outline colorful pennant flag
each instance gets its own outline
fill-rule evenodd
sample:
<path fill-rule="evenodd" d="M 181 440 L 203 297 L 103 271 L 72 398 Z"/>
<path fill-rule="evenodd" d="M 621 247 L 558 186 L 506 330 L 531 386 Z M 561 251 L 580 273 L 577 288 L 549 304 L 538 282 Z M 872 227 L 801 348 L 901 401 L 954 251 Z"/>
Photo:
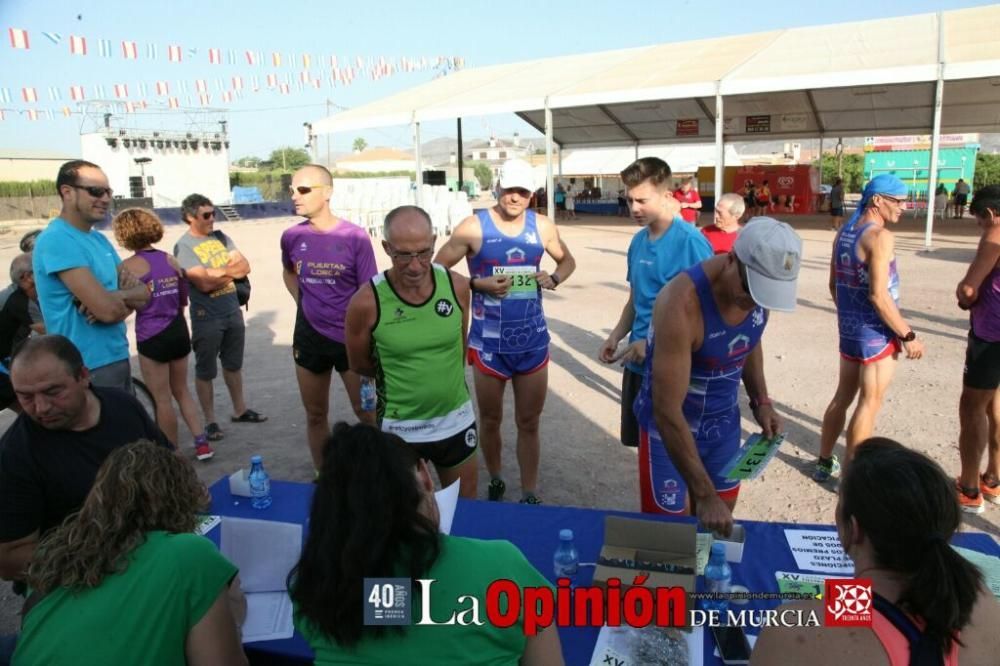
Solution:
<path fill-rule="evenodd" d="M 282 56 L 279 52 L 272 52 L 272 65 L 275 67 L 281 67 Z"/>
<path fill-rule="evenodd" d="M 62 112 L 65 118 L 66 117 L 70 117 L 72 112 L 70 108 L 71 107 L 65 106 L 63 107 L 62 108 Z"/>
<path fill-rule="evenodd" d="M 8 30 L 11 47 L 14 49 L 22 49 L 27 50 L 30 48 L 28 31 L 11 27 Z"/>
<path fill-rule="evenodd" d="M 23 87 L 22 90 L 22 98 L 25 103 L 34 103 L 38 101 L 37 93 L 34 87 Z"/>
<path fill-rule="evenodd" d="M 126 113 L 134 113 L 135 111 L 135 105 L 132 101 L 127 101 L 124 105 L 124 109 Z"/>
<path fill-rule="evenodd" d="M 289 86 L 287 83 L 283 83 L 279 85 L 279 92 L 284 95 L 288 95 L 290 91 Z"/>
<path fill-rule="evenodd" d="M 114 93 L 117 98 L 128 98 L 128 89 L 127 84 L 114 84 Z"/>
<path fill-rule="evenodd" d="M 26 115 L 29 120 L 34 121 L 38 121 L 38 110 L 31 109 L 26 111 Z"/>
<path fill-rule="evenodd" d="M 156 94 L 159 96 L 165 96 L 169 95 L 169 85 L 168 81 L 156 81 Z"/>
<path fill-rule="evenodd" d="M 83 101 L 85 98 L 84 87 L 79 85 L 75 85 L 70 87 L 70 93 L 72 101 Z"/>
<path fill-rule="evenodd" d="M 70 35 L 69 42 L 70 53 L 74 55 L 87 55 L 87 49 L 86 38 L 84 37 L 74 35 Z"/>
<path fill-rule="evenodd" d="M 125 40 L 121 42 L 123 58 L 127 60 L 137 60 L 138 58 L 137 42 Z"/>
<path fill-rule="evenodd" d="M 272 73 L 266 75 L 267 87 L 272 88 L 277 85 L 277 76 Z"/>
<path fill-rule="evenodd" d="M 238 61 L 237 51 L 233 49 L 228 49 L 228 56 L 227 60 L 229 65 L 233 66 L 237 65 Z"/>
<path fill-rule="evenodd" d="M 47 38 L 51 42 L 54 44 L 60 44 L 62 37 L 60 33 L 46 32 L 42 32 L 43 36 Z"/>
<path fill-rule="evenodd" d="M 178 99 L 175 97 L 170 97 L 168 100 L 168 108 L 172 108 L 174 109 L 179 108 Z"/>
<path fill-rule="evenodd" d="M 168 45 L 168 61 L 178 63 L 182 62 L 182 48 L 178 45 Z"/>
<path fill-rule="evenodd" d="M 302 65 L 304 69 L 309 69 L 311 65 L 311 56 L 308 54 L 302 54 Z"/>
<path fill-rule="evenodd" d="M 210 95 L 206 93 L 207 94 L 203 94 L 199 95 L 199 100 L 202 106 L 206 106 L 210 104 Z"/>
<path fill-rule="evenodd" d="M 105 94 L 105 89 L 103 85 L 97 84 L 94 89 L 96 98 L 99 99 L 104 99 L 106 95 Z"/>
<path fill-rule="evenodd" d="M 248 50 L 244 52 L 248 65 L 253 66 L 259 64 L 259 60 L 256 53 L 252 51 Z"/>
<path fill-rule="evenodd" d="M 199 79 L 195 81 L 195 87 L 197 92 L 202 94 L 207 93 L 208 87 L 207 83 L 204 79 Z"/>
<path fill-rule="evenodd" d="M 145 98 L 147 95 L 147 85 L 143 82 L 139 82 L 137 85 L 138 90 L 138 94 L 140 98 Z"/>
<path fill-rule="evenodd" d="M 208 59 L 210 64 L 214 64 L 218 65 L 221 64 L 222 60 L 221 50 L 217 48 L 208 48 Z"/>
<path fill-rule="evenodd" d="M 97 39 L 99 50 L 99 55 L 106 58 L 112 58 L 112 44 L 111 40 L 107 39 Z"/>
<path fill-rule="evenodd" d="M 226 103 L 230 103 L 232 100 L 232 92 L 227 90 L 228 91 L 223 91 L 222 96 L 223 102 Z"/>
<path fill-rule="evenodd" d="M 0 102 L 6 104 L 10 104 L 12 99 L 10 89 L 5 87 L 0 89 Z"/>
<path fill-rule="evenodd" d="M 153 60 L 157 59 L 158 52 L 157 49 L 157 45 L 151 42 L 147 44 L 146 54 L 147 59 Z"/>
<path fill-rule="evenodd" d="M 232 79 L 232 84 L 233 90 L 243 90 L 243 80 L 241 76 L 233 76 Z"/>
<path fill-rule="evenodd" d="M 61 98 L 60 92 L 57 87 L 51 86 L 48 89 L 50 101 L 59 101 Z"/>

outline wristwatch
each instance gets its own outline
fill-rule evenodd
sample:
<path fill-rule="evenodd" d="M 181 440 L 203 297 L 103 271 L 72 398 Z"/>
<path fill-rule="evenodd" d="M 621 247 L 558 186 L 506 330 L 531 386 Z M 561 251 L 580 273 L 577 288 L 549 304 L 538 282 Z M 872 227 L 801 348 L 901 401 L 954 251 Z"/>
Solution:
<path fill-rule="evenodd" d="M 907 334 L 898 338 L 902 342 L 910 342 L 915 340 L 916 336 L 915 332 L 911 329 Z"/>
<path fill-rule="evenodd" d="M 554 272 L 550 274 L 550 277 L 556 286 L 558 286 L 561 282 L 561 278 Z"/>
<path fill-rule="evenodd" d="M 764 397 L 759 399 L 755 398 L 750 398 L 749 405 L 752 411 L 756 411 L 759 407 L 764 406 L 769 406 L 774 404 L 771 399 L 767 397 Z"/>

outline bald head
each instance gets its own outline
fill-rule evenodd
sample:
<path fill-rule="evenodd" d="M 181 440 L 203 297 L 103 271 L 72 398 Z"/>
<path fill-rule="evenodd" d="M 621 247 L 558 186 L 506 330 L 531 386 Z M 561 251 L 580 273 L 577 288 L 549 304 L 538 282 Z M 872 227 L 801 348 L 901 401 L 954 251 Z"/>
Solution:
<path fill-rule="evenodd" d="M 13 284 L 18 284 L 22 277 L 27 273 L 32 272 L 32 254 L 28 251 L 17 256 L 12 260 L 9 271 L 10 279 Z"/>
<path fill-rule="evenodd" d="M 316 164 L 309 164 L 296 171 L 293 177 L 302 176 L 308 178 L 310 184 L 318 186 L 323 185 L 328 186 L 332 186 L 332 174 L 326 167 Z"/>
<path fill-rule="evenodd" d="M 385 218 L 383 230 L 383 238 L 388 242 L 392 243 L 394 239 L 402 243 L 404 238 L 410 241 L 417 241 L 425 239 L 432 243 L 435 236 L 432 221 L 428 213 L 418 206 L 407 205 L 398 207 L 390 211 Z"/>

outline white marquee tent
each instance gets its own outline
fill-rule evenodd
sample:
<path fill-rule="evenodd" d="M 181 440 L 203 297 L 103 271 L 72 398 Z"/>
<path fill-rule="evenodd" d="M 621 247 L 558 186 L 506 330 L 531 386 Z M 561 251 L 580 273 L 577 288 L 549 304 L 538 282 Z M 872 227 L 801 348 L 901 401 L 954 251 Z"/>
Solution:
<path fill-rule="evenodd" d="M 936 163 L 940 133 L 1000 132 L 1000 6 L 994 5 L 936 13 L 784 30 L 536 60 L 465 70 L 318 121 L 312 127 L 321 134 L 406 124 L 413 125 L 420 171 L 419 132 L 420 122 L 511 112 L 546 134 L 549 192 L 552 197 L 552 147 L 612 146 L 715 141 L 717 163 L 724 163 L 724 143 L 733 140 L 907 134 L 932 134 L 932 162 Z M 928 209 L 925 244 L 930 247 L 933 211 Z M 716 169 L 716 192 L 721 189 L 722 169 Z M 936 172 L 931 172 L 930 192 L 935 188 Z"/>

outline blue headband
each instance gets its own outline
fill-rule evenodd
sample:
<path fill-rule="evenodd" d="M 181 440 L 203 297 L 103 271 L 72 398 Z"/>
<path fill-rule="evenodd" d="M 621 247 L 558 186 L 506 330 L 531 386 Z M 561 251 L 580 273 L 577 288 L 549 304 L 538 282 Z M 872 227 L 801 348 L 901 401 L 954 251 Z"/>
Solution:
<path fill-rule="evenodd" d="M 890 174 L 879 174 L 870 180 L 863 191 L 861 200 L 852 216 L 845 226 L 847 228 L 853 227 L 863 214 L 874 195 L 887 195 L 895 197 L 907 197 L 908 189 L 905 183 L 895 176 Z"/>

